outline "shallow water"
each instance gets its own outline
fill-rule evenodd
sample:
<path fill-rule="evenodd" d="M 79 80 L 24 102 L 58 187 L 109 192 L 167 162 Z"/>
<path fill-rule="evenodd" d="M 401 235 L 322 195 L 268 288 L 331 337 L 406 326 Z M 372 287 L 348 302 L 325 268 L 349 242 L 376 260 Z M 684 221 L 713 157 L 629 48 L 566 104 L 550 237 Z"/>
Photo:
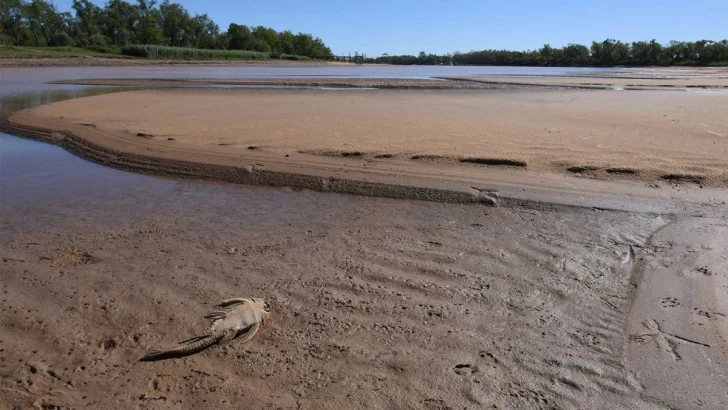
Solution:
<path fill-rule="evenodd" d="M 438 66 L 335 66 L 289 67 L 244 66 L 238 67 L 169 66 L 156 67 L 64 67 L 6 68 L 0 69 L 0 87 L 2 93 L 35 91 L 38 85 L 49 81 L 98 78 L 224 78 L 327 77 L 377 78 L 426 78 L 440 76 L 477 76 L 538 75 L 551 76 L 623 71 L 630 69 L 598 68 L 547 67 L 506 67 Z"/>
<path fill-rule="evenodd" d="M 59 80 L 101 78 L 237 78 L 314 77 L 400 78 L 425 78 L 437 76 L 502 75 L 556 75 L 613 71 L 613 69 L 518 67 L 384 66 L 272 67 L 258 66 L 228 67 L 165 66 L 161 67 L 66 67 L 0 68 L 0 118 L 16 111 L 40 105 L 69 99 L 120 91 L 125 88 L 58 84 L 48 83 Z M 171 182 L 110 169 L 79 159 L 58 147 L 36 142 L 21 140 L 0 132 L 0 206 L 3 210 L 20 209 L 38 201 L 53 201 L 61 196 L 94 198 L 100 192 L 126 192 L 130 189 L 169 189 Z"/>

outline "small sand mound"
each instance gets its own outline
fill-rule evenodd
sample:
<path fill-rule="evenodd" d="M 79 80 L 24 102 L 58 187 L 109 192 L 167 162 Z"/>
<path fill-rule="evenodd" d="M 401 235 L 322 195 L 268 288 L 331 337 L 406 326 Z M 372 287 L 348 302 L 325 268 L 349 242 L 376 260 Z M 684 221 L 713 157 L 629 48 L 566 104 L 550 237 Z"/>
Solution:
<path fill-rule="evenodd" d="M 567 168 L 567 171 L 573 173 L 580 173 L 591 172 L 599 170 L 599 167 L 593 166 L 571 166 Z"/>
<path fill-rule="evenodd" d="M 668 181 L 680 183 L 680 182 L 685 183 L 690 183 L 701 184 L 704 180 L 703 176 L 687 174 L 672 173 L 670 174 L 666 174 L 661 177 L 661 179 Z"/>
<path fill-rule="evenodd" d="M 458 161 L 464 163 L 471 163 L 483 165 L 498 166 L 523 167 L 527 167 L 527 162 L 519 160 L 496 158 L 463 158 Z"/>
<path fill-rule="evenodd" d="M 609 168 L 605 170 L 605 171 L 610 174 L 625 175 L 639 175 L 640 171 L 635 169 L 627 168 Z"/>
<path fill-rule="evenodd" d="M 417 155 L 413 155 L 409 158 L 412 160 L 421 161 L 436 161 L 446 159 L 446 157 L 444 156 L 439 155 L 421 154 L 415 154 Z"/>

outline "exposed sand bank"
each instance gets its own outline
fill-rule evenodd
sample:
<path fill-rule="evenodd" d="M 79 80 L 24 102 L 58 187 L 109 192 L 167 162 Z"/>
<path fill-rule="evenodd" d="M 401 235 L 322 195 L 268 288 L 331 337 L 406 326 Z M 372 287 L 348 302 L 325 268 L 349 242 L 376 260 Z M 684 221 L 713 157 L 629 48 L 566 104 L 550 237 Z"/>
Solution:
<path fill-rule="evenodd" d="M 627 90 L 684 88 L 691 89 L 728 89 L 728 68 L 725 77 L 717 76 L 668 76 L 664 77 L 634 74 L 612 75 L 584 75 L 571 77 L 565 76 L 543 76 L 533 77 L 511 76 L 500 77 L 496 76 L 450 77 L 441 77 L 445 79 L 481 82 L 487 84 L 533 86 L 570 87 L 602 89 L 623 89 Z"/>
<path fill-rule="evenodd" d="M 300 166 L 312 156 L 301 157 L 299 152 L 346 158 L 353 164 L 378 169 L 397 166 L 399 171 L 434 164 L 451 170 L 468 169 L 464 174 L 484 169 L 482 164 L 496 164 L 501 168 L 524 169 L 528 172 L 553 173 L 656 182 L 690 182 L 716 186 L 728 186 L 728 125 L 723 114 L 728 111 L 728 95 L 655 92 L 601 92 L 579 91 L 494 93 L 471 91 L 353 91 L 341 92 L 313 90 L 197 90 L 135 91 L 84 98 L 39 107 L 11 116 L 11 122 L 24 122 L 47 129 L 85 128 L 87 133 L 122 140 L 126 146 L 149 146 L 143 150 L 149 155 L 207 154 L 206 162 L 216 162 L 212 157 L 244 158 L 255 153 Z M 442 168 L 430 168 L 434 174 Z"/>

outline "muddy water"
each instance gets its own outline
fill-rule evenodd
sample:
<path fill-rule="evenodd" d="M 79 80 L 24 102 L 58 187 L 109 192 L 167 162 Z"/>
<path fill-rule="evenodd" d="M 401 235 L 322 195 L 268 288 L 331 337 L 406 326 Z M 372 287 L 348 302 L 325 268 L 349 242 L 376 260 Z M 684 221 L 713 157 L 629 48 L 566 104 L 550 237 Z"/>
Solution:
<path fill-rule="evenodd" d="M 4 68 L 0 70 L 0 84 L 4 90 L 11 86 L 17 90 L 27 90 L 29 85 L 57 80 L 100 78 L 257 78 L 280 77 L 346 77 L 369 78 L 424 78 L 441 76 L 520 75 L 562 75 L 589 74 L 613 72 L 630 72 L 630 69 L 618 69 L 550 67 L 467 67 L 445 66 L 401 66 L 397 67 L 379 66 L 353 66 L 270 67 L 260 66 L 224 67 L 176 66 L 154 67 L 68 67 Z"/>
<path fill-rule="evenodd" d="M 691 343 L 689 353 L 710 359 L 712 373 L 706 376 L 696 360 L 689 374 L 698 390 L 675 395 L 683 373 L 664 371 L 684 364 L 669 362 L 662 368 L 664 346 L 649 341 L 637 346 L 651 356 L 650 373 L 626 361 L 635 347 L 626 346 L 631 273 L 643 255 L 655 258 L 669 250 L 670 238 L 651 242 L 654 232 L 671 224 L 675 216 L 550 207 L 487 208 L 169 180 L 125 173 L 81 160 L 56 147 L 1 135 L 0 144 L 0 407 L 183 408 L 241 408 L 347 408 L 655 408 L 703 406 L 723 409 L 728 402 L 725 396 L 725 353 Z M 187 339 L 205 328 L 201 316 L 222 298 L 265 295 L 274 305 L 273 321 L 248 345 L 233 344 L 185 359 L 147 364 L 136 363 L 147 351 Z M 106 90 L 46 85 L 31 81 L 1 95 L 3 111 Z M 714 340 L 663 324 L 660 331 L 725 349 Z M 62 70 L 45 76 L 88 77 L 88 72 Z M 658 260 L 665 266 L 679 265 L 681 255 Z M 681 300 L 689 320 L 694 308 L 687 299 Z M 654 294 L 657 308 L 669 292 Z M 714 243 L 708 243 L 718 259 L 724 254 Z M 683 346 L 672 347 L 672 352 L 688 357 Z M 133 68 L 105 71 L 115 77 Z M 698 383 L 701 377 L 712 377 L 712 383 Z M 720 325 L 717 317 L 705 327 Z M 725 226 L 720 219 L 708 223 Z"/>

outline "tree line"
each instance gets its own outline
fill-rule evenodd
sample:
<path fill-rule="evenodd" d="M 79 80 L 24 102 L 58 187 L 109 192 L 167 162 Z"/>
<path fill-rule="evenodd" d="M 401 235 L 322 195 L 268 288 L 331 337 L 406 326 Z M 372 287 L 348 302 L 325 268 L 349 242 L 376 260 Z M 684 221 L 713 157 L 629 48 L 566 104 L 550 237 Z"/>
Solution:
<path fill-rule="evenodd" d="M 115 52 L 121 47 L 133 44 L 156 45 L 210 49 L 259 51 L 273 55 L 280 54 L 297 55 L 322 59 L 330 58 L 333 54 L 320 38 L 315 38 L 310 34 L 287 31 L 280 32 L 262 26 L 252 27 L 232 23 L 225 32 L 206 14 L 191 15 L 181 4 L 165 0 L 159 3 L 155 0 L 137 0 L 135 4 L 120 0 L 111 0 L 102 8 L 87 0 L 74 0 L 72 7 L 73 12 L 60 12 L 51 2 L 44 0 L 0 0 L 0 45 L 29 46 L 75 46 L 103 52 Z"/>
<path fill-rule="evenodd" d="M 703 40 L 692 42 L 671 41 L 664 46 L 654 40 L 628 43 L 612 39 L 608 39 L 602 42 L 592 42 L 591 47 L 578 44 L 570 44 L 561 48 L 554 48 L 547 44 L 538 50 L 522 51 L 498 50 L 486 50 L 442 55 L 428 54 L 422 51 L 416 56 L 409 55 L 385 56 L 366 60 L 370 63 L 383 63 L 405 65 L 437 65 L 441 64 L 468 65 L 525 66 L 616 66 L 620 65 L 645 66 L 695 65 L 699 66 L 718 65 L 728 65 L 728 40 L 717 41 Z"/>

